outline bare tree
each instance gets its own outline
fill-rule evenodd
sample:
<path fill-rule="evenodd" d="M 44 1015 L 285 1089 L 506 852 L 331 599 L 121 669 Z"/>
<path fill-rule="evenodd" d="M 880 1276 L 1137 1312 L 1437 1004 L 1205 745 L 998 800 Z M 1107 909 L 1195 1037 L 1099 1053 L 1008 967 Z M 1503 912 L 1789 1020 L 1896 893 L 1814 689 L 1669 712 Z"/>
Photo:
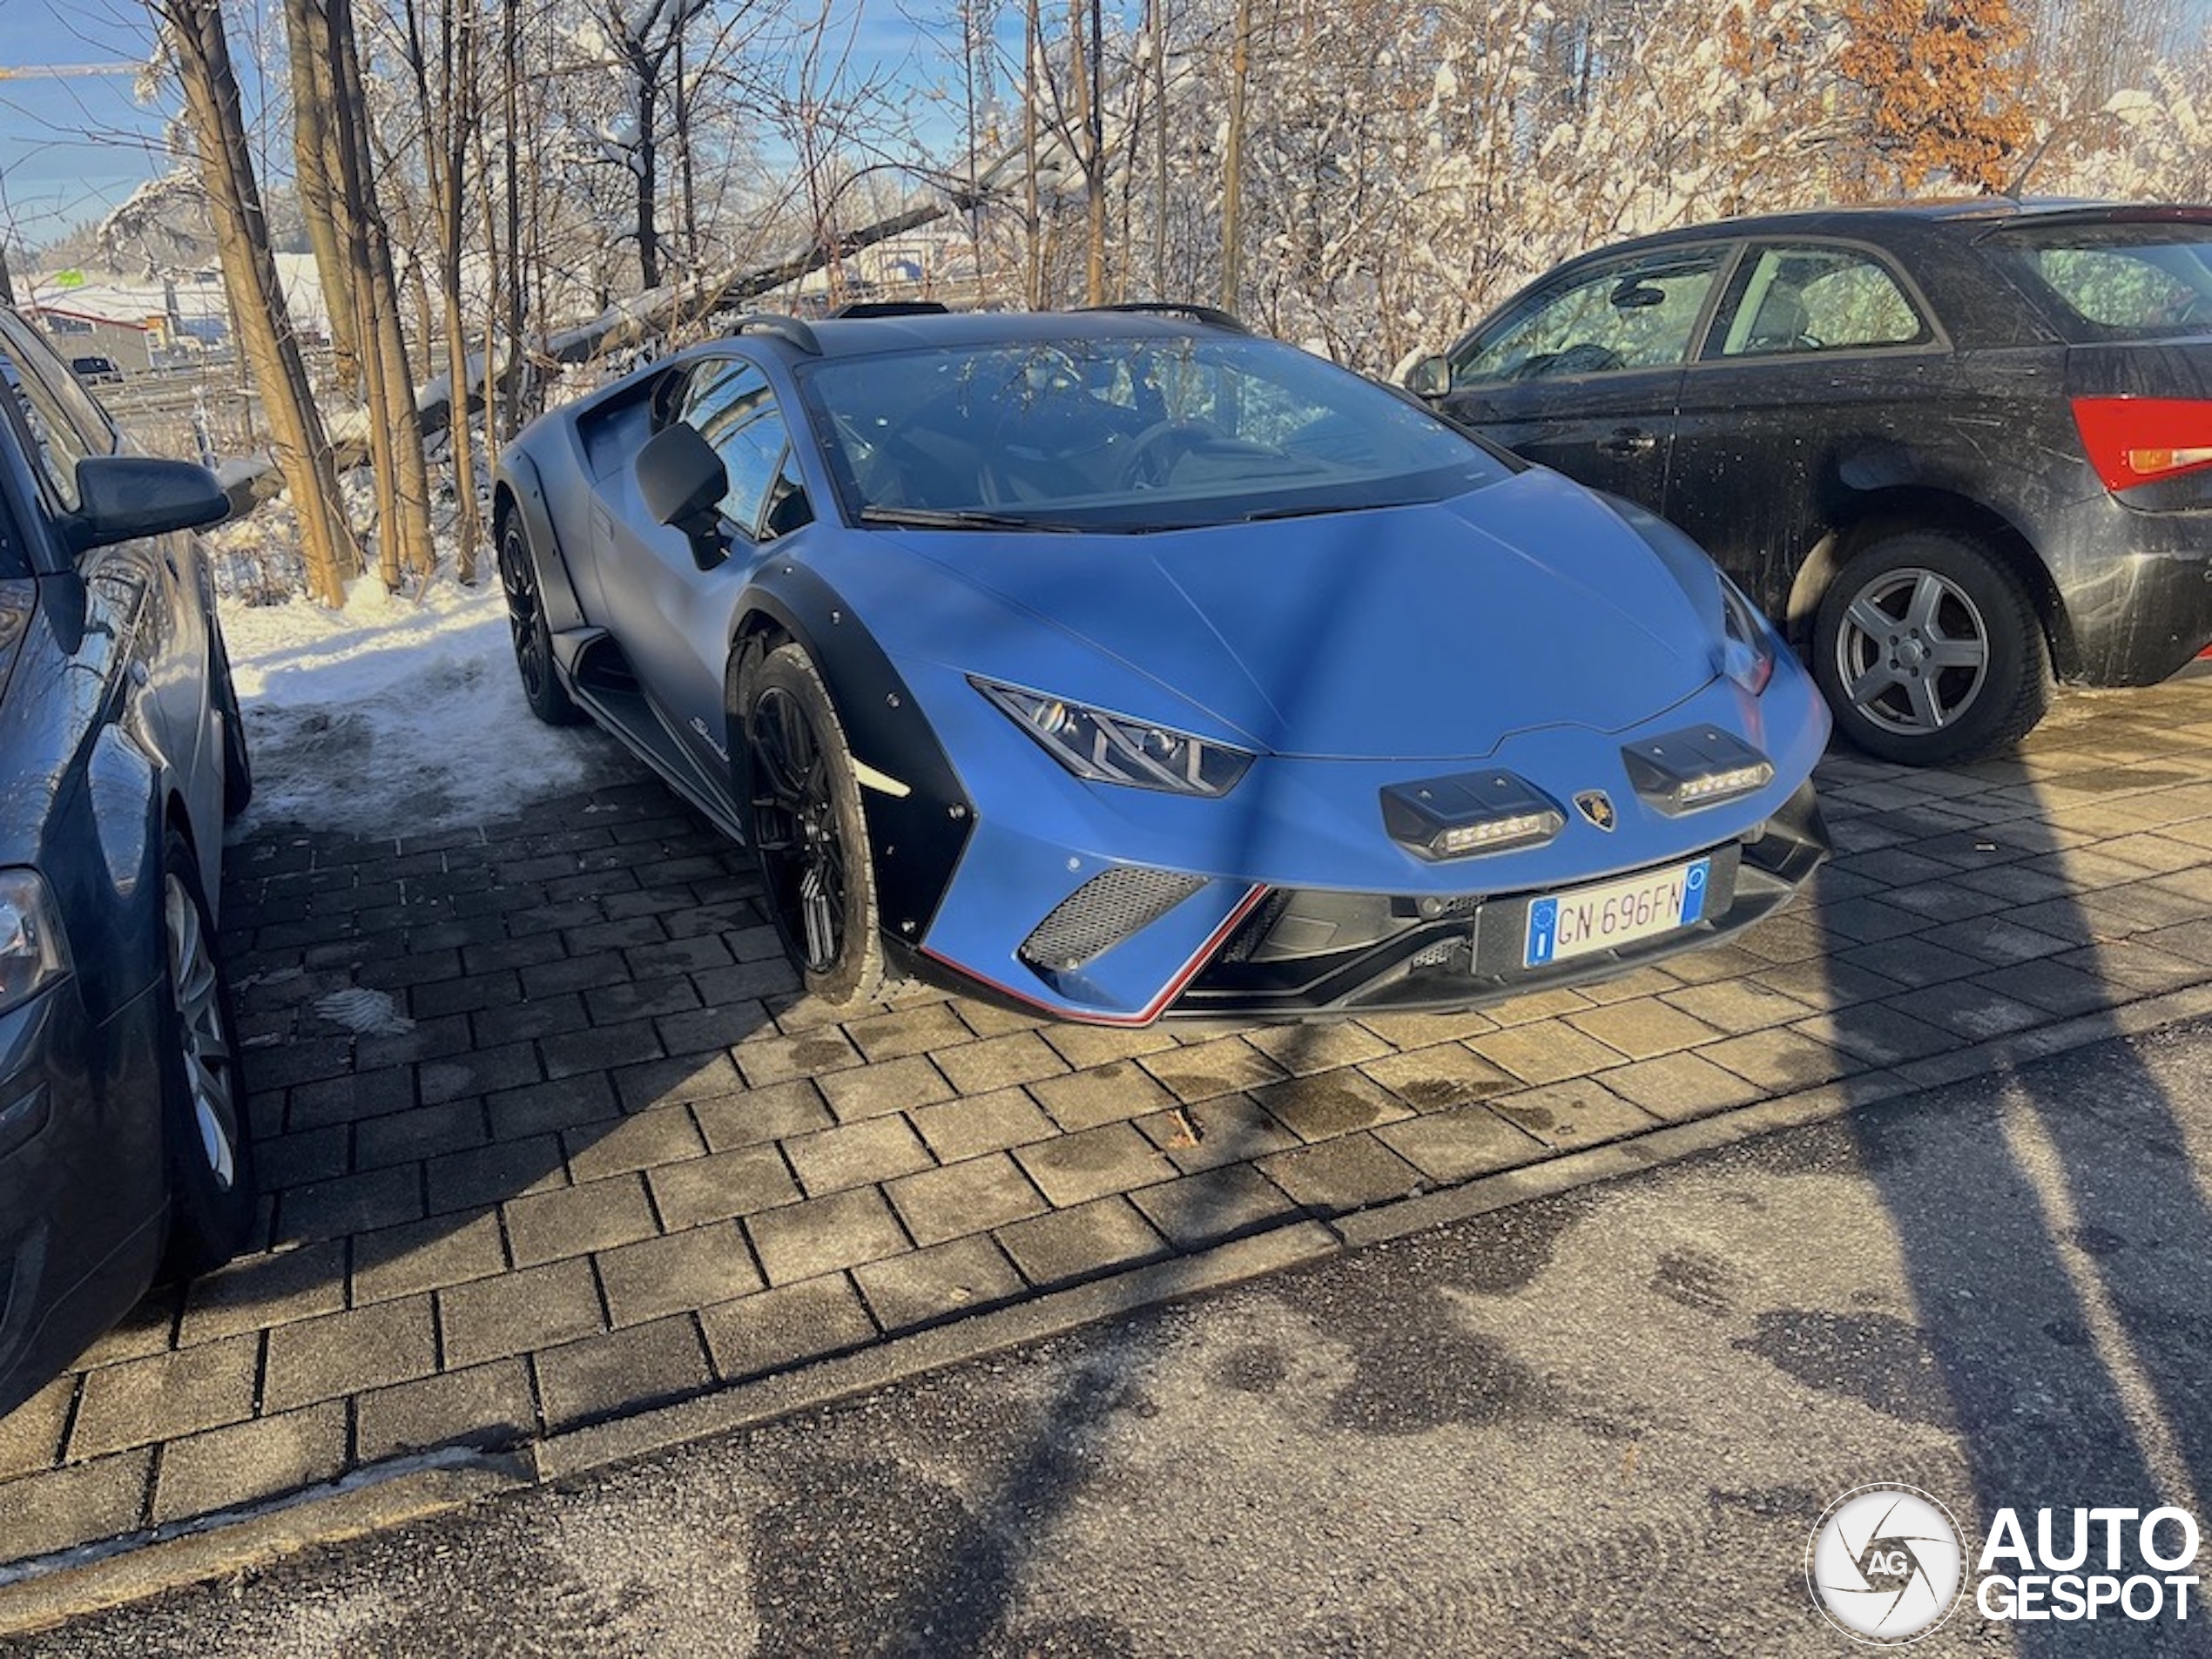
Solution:
<path fill-rule="evenodd" d="M 469 375 L 463 262 L 468 225 L 466 177 L 480 122 L 475 13 L 460 10 L 463 0 L 440 0 L 434 21 L 437 42 L 435 64 L 427 49 L 420 0 L 402 0 L 405 49 L 423 117 L 422 150 L 437 246 L 445 352 L 449 382 L 457 388 L 468 387 Z M 483 529 L 477 493 L 472 430 L 466 418 L 455 418 L 448 426 L 456 513 L 455 577 L 465 584 L 474 583 Z"/>
<path fill-rule="evenodd" d="M 324 0 L 285 0 L 291 88 L 295 185 L 328 316 L 335 374 L 341 385 L 351 392 L 361 386 L 361 347 L 355 334 L 355 302 L 352 277 L 338 228 L 340 208 L 334 198 L 337 150 L 328 116 L 334 93 L 326 48 L 328 29 Z"/>
<path fill-rule="evenodd" d="M 338 158 L 334 194 L 348 266 L 370 416 L 368 434 L 377 490 L 379 572 L 388 589 L 397 591 L 408 576 L 427 581 L 435 563 L 428 523 L 427 469 L 410 364 L 400 316 L 398 291 L 388 227 L 378 202 L 368 127 L 367 99 L 350 0 L 324 0 L 325 40 L 332 78 L 331 126 Z"/>
<path fill-rule="evenodd" d="M 294 506 L 310 597 L 334 608 L 344 604 L 346 580 L 361 569 L 361 555 L 341 511 L 330 452 L 300 354 L 270 246 L 266 216 L 243 118 L 241 97 L 218 0 L 150 0 L 179 74 L 202 172 L 226 289 L 235 300 L 234 314 L 242 356 L 253 369 L 273 434 L 274 454 Z"/>
<path fill-rule="evenodd" d="M 631 105 L 629 132 L 610 136 L 610 142 L 635 179 L 635 234 L 641 287 L 651 291 L 663 281 L 663 253 L 658 223 L 661 102 L 671 90 L 667 83 L 686 30 L 706 9 L 710 0 L 598 0 L 597 10 L 618 64 L 627 75 Z"/>

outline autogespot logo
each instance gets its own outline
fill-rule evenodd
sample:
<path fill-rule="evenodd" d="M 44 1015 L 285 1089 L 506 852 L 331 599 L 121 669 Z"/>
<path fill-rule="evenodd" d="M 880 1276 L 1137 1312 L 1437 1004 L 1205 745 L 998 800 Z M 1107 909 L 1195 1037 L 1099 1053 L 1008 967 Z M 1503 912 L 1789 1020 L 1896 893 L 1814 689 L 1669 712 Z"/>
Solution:
<path fill-rule="evenodd" d="M 1959 1603 L 1965 1573 L 1962 1535 L 1946 1509 L 1931 1495 L 1907 1486 L 1866 1486 L 1848 1493 L 1826 1510 L 1814 1531 L 1806 1567 L 1814 1602 L 1829 1620 L 1856 1639 L 1882 1645 L 1903 1645 L 1920 1639 L 1940 1625 Z"/>

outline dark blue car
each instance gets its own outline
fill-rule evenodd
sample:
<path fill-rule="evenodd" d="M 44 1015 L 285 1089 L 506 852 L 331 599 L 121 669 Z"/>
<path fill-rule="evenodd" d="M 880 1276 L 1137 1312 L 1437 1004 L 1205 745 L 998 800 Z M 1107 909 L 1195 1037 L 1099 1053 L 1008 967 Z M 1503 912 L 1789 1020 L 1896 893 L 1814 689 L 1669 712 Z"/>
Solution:
<path fill-rule="evenodd" d="M 1830 729 L 1819 697 L 1757 612 L 1689 540 L 1650 515 L 1506 456 L 1387 389 L 1208 313 L 1155 309 L 1060 314 L 758 319 L 544 417 L 504 452 L 496 495 L 501 563 L 524 690 L 541 718 L 597 719 L 759 856 L 772 911 L 810 989 L 835 1004 L 866 1000 L 894 969 L 1063 1019 L 1137 1025 L 1167 1015 L 1275 1018 L 1469 1004 L 1615 972 L 1743 927 L 1795 892 L 1825 850 L 1809 778 Z"/>
<path fill-rule="evenodd" d="M 0 1415 L 31 1394 L 137 1299 L 162 1269 L 189 1274 L 231 1254 L 252 1224 L 255 1202 L 226 983 L 216 952 L 215 914 L 225 813 L 244 806 L 252 782 L 207 570 L 186 529 L 223 516 L 228 503 L 211 475 L 194 465 L 136 455 L 60 360 L 11 312 L 0 313 Z"/>

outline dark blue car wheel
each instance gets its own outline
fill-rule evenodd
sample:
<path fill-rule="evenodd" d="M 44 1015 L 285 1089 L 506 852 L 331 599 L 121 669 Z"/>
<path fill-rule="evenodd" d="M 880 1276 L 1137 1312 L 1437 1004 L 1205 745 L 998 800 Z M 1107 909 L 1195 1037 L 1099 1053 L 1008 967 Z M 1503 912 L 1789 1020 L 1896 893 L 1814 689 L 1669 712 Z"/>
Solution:
<path fill-rule="evenodd" d="M 550 725 L 576 724 L 583 716 L 556 675 L 552 659 L 550 631 L 545 618 L 526 529 L 519 512 L 509 512 L 500 525 L 497 563 L 509 615 L 519 676 L 527 702 L 536 718 Z"/>
<path fill-rule="evenodd" d="M 840 725 L 815 665 L 799 646 L 786 644 L 772 652 L 744 679 L 742 722 L 752 813 L 751 829 L 772 917 L 810 993 L 843 1008 L 873 999 L 881 987 L 883 965 L 867 833 L 855 774 Z"/>
<path fill-rule="evenodd" d="M 167 1265 L 172 1275 L 185 1278 L 226 1262 L 244 1243 L 256 1214 L 256 1185 L 230 990 L 193 857 L 183 838 L 172 832 L 166 839 L 162 894 L 165 971 L 162 988 L 160 1076 L 172 1208 Z"/>

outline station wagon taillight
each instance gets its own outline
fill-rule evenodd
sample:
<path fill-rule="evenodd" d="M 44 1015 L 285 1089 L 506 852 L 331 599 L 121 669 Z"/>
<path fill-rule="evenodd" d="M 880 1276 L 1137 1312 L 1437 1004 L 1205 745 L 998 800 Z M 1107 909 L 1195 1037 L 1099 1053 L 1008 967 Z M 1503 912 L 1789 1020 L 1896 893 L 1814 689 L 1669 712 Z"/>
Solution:
<path fill-rule="evenodd" d="M 2115 492 L 2212 466 L 2212 401 L 2119 397 L 2076 397 L 2072 407 L 2089 462 L 2107 487 Z"/>

